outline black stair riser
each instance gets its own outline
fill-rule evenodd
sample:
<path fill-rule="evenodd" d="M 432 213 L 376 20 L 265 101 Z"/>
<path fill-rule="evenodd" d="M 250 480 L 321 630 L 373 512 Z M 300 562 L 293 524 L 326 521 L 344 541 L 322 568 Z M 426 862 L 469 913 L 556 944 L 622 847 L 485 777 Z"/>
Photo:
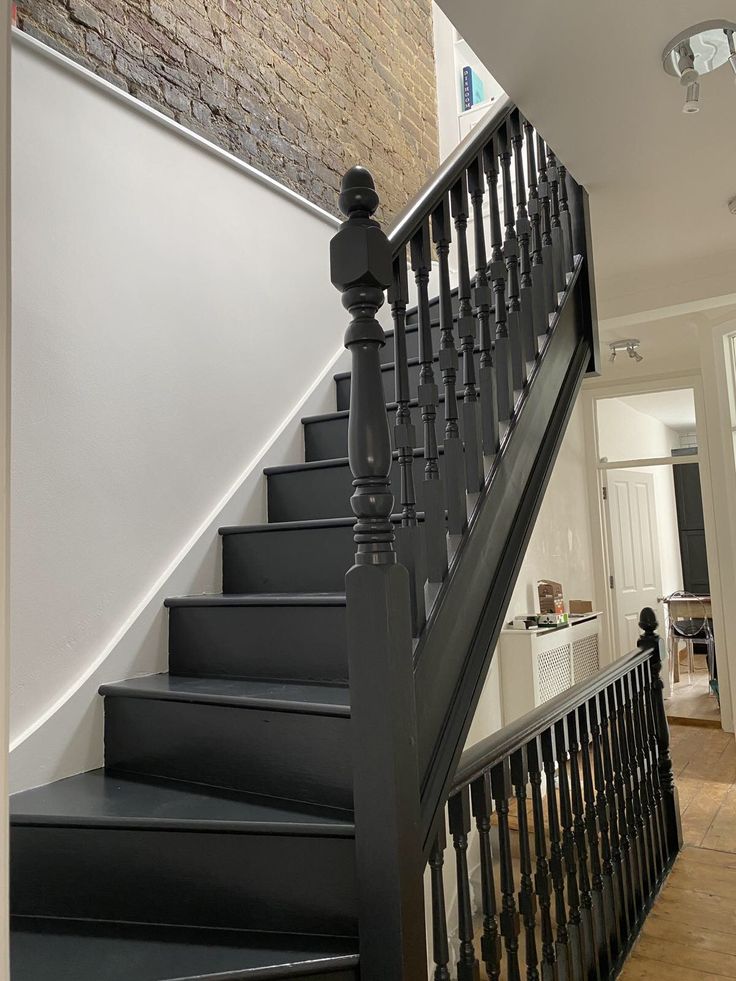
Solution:
<path fill-rule="evenodd" d="M 353 935 L 356 930 L 354 839 L 130 829 L 18 826 L 11 828 L 11 911 L 16 914 L 100 920 L 222 927 L 256 930 Z"/>
<path fill-rule="evenodd" d="M 335 380 L 337 409 L 341 411 L 350 408 L 350 390 L 351 380 L 349 375 L 338 375 Z M 395 372 L 393 366 L 381 370 L 382 380 L 387 403 L 395 401 Z M 416 398 L 419 378 L 419 362 L 409 365 L 408 371 L 409 377 L 409 387 L 412 398 Z M 438 361 L 435 357 L 434 370 L 435 381 L 441 394 L 442 391 L 442 374 L 440 370 Z M 459 391 L 462 387 L 462 367 L 461 358 L 458 356 L 458 364 L 456 386 Z M 479 367 L 479 355 L 477 351 L 475 355 L 476 375 Z"/>
<path fill-rule="evenodd" d="M 109 770 L 149 775 L 341 808 L 352 808 L 352 794 L 349 719 L 345 717 L 141 697 L 106 697 L 105 702 L 105 764 Z"/>
<path fill-rule="evenodd" d="M 339 466 L 330 466 L 293 470 L 277 473 L 269 473 L 267 477 L 268 510 L 269 522 L 297 521 L 352 515 L 350 499 L 353 492 L 352 475 L 347 460 Z M 415 502 L 418 510 L 422 511 L 424 462 L 423 457 L 414 457 Z M 399 511 L 400 481 L 400 467 L 398 461 L 394 460 L 391 473 L 391 484 L 395 499 L 394 511 Z"/>
<path fill-rule="evenodd" d="M 293 679 L 347 683 L 345 606 L 284 605 L 264 606 L 214 606 L 175 606 L 169 610 L 169 669 L 172 674 L 186 676 L 225 676 L 272 679 Z"/>
<path fill-rule="evenodd" d="M 271 531 L 250 531 L 223 535 L 223 593 L 314 592 L 338 592 L 345 589 L 345 572 L 353 565 L 355 551 L 352 522 L 328 527 L 322 526 Z"/>

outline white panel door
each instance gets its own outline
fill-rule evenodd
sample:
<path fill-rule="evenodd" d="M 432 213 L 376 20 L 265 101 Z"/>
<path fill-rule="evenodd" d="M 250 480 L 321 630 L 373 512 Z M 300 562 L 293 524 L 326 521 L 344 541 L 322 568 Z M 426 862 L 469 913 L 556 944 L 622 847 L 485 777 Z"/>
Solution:
<path fill-rule="evenodd" d="M 656 506 L 653 474 L 631 470 L 613 470 L 607 472 L 607 505 L 610 542 L 611 568 L 617 638 L 618 657 L 635 649 L 640 634 L 638 622 L 641 609 L 646 606 L 654 608 L 661 625 L 662 613 L 658 599 L 662 594 L 660 558 L 657 533 Z"/>

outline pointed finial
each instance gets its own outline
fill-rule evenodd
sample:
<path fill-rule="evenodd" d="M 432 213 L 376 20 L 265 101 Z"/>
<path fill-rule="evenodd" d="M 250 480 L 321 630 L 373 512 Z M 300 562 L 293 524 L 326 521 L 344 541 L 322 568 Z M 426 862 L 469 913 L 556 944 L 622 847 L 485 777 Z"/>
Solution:
<path fill-rule="evenodd" d="M 339 206 L 342 213 L 347 217 L 369 217 L 375 213 L 379 203 L 379 199 L 371 173 L 364 167 L 358 165 L 349 169 L 343 177 L 339 199 Z"/>

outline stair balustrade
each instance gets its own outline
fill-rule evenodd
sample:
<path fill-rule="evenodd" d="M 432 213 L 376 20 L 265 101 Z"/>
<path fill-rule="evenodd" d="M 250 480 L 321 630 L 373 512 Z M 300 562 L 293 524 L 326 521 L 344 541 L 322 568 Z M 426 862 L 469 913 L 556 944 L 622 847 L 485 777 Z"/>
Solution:
<path fill-rule="evenodd" d="M 439 890 L 444 807 L 525 547 L 582 375 L 595 367 L 596 325 L 586 194 L 508 98 L 501 98 L 385 234 L 373 217 L 380 201 L 370 173 L 354 166 L 344 177 L 339 205 L 346 219 L 331 244 L 331 277 L 352 317 L 344 341 L 352 356 L 348 442 L 353 488 L 355 564 L 346 575 L 348 647 L 362 978 L 421 979 L 427 971 L 421 879 L 427 861 Z M 502 940 L 513 978 L 519 948 L 514 870 L 506 858 L 500 869 L 501 905 L 487 893 L 483 944 L 491 964 Z M 588 860 L 582 796 L 560 800 L 562 851 L 570 882 Z M 527 756 L 520 753 L 490 771 L 490 789 L 503 827 L 512 783 L 519 801 L 525 793 Z M 387 291 L 393 321 L 395 412 L 392 446 L 379 352 L 388 340 L 376 316 Z M 579 906 L 571 908 L 569 930 L 588 954 L 595 942 L 592 909 L 598 884 L 594 869 L 594 887 L 583 877 Z M 458 878 L 461 946 L 459 977 L 477 978 L 467 883 Z M 464 862 L 474 797 L 466 788 L 450 809 L 450 832 L 458 862 Z M 532 851 L 524 850 L 521 896 L 527 958 L 533 949 Z M 436 977 L 446 977 L 442 930 L 435 932 Z M 396 459 L 401 483 L 396 515 L 390 469 Z M 418 360 L 408 357 L 407 339 L 416 335 Z M 411 406 L 417 406 L 422 435 L 420 451 Z M 549 964 L 553 943 L 548 929 L 542 954 Z M 435 268 L 439 294 L 435 304 L 429 298 Z M 485 827 L 485 856 L 490 861 L 490 831 Z M 452 282 L 450 257 L 457 263 L 456 286 Z M 417 307 L 410 311 L 410 275 Z"/>

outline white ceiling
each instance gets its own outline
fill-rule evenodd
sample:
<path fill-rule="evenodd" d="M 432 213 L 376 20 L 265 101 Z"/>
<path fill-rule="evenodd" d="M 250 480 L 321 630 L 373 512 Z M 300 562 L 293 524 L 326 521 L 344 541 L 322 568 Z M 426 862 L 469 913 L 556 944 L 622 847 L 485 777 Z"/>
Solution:
<path fill-rule="evenodd" d="M 702 79 L 700 113 L 691 115 L 681 113 L 684 93 L 678 81 L 663 72 L 660 54 L 669 39 L 682 30 L 705 19 L 736 17 L 735 0 L 618 0 L 608 3 L 579 0 L 527 0 L 522 4 L 499 0 L 437 0 L 442 8 L 521 109 L 540 129 L 590 195 L 600 313 L 604 316 L 667 305 L 672 295 L 678 303 L 736 291 L 736 216 L 730 214 L 726 203 L 736 194 L 736 85 L 728 64 Z M 658 284 L 657 296 L 652 295 L 651 284 Z"/>
<path fill-rule="evenodd" d="M 681 390 L 664 391 L 621 397 L 620 400 L 632 408 L 644 414 L 655 418 L 673 430 L 679 433 L 694 432 L 696 420 L 694 394 L 692 389 L 679 389 Z"/>

